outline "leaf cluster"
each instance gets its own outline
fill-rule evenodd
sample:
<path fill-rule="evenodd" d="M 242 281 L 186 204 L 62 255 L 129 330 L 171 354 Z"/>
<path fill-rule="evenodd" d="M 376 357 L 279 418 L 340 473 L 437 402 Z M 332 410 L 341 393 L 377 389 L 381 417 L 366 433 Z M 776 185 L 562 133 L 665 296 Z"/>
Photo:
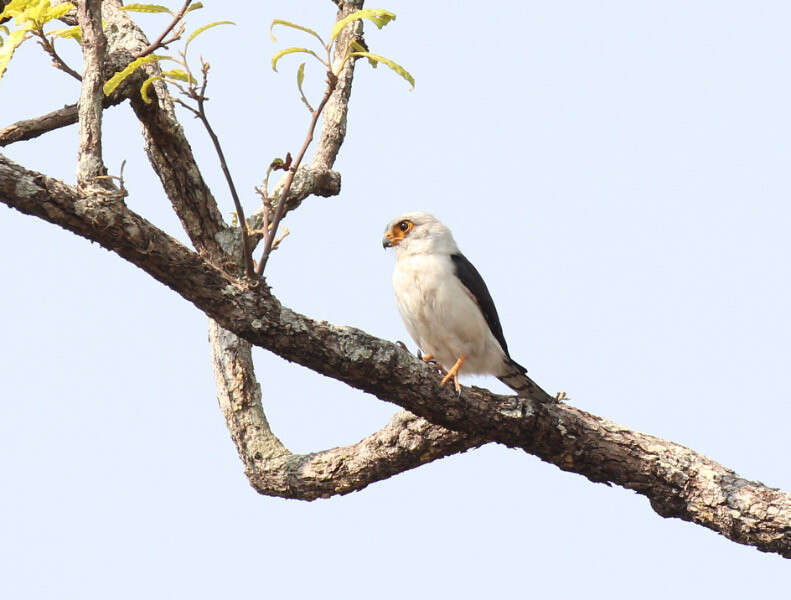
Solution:
<path fill-rule="evenodd" d="M 336 60 L 334 64 L 331 58 L 331 51 L 333 44 L 345 27 L 356 21 L 365 19 L 373 23 L 380 29 L 396 19 L 396 14 L 384 9 L 363 9 L 352 13 L 346 17 L 336 22 L 331 32 L 327 43 L 314 29 L 280 19 L 274 19 L 270 27 L 270 37 L 275 42 L 274 30 L 275 26 L 283 26 L 302 31 L 317 39 L 321 46 L 326 59 L 322 58 L 313 49 L 302 47 L 291 47 L 280 50 L 273 57 L 271 62 L 273 70 L 277 71 L 277 65 L 280 59 L 290 54 L 299 53 L 308 54 L 317 60 L 334 76 L 338 76 L 348 60 L 357 57 L 365 57 L 374 68 L 380 63 L 385 64 L 414 87 L 415 81 L 411 74 L 399 64 L 388 58 L 372 53 L 358 41 L 352 40 L 345 50 L 340 60 Z M 303 101 L 311 111 L 313 110 L 305 97 L 302 87 L 305 63 L 301 63 L 297 72 L 297 82 L 301 97 Z"/>
<path fill-rule="evenodd" d="M 105 95 L 109 95 L 138 68 L 150 63 L 165 60 L 175 61 L 182 67 L 164 71 L 159 75 L 152 76 L 145 80 L 140 89 L 142 99 L 147 103 L 153 102 L 148 92 L 150 87 L 155 81 L 162 80 L 178 86 L 180 82 L 185 83 L 192 89 L 197 83 L 197 79 L 193 76 L 187 61 L 187 51 L 191 43 L 196 37 L 209 29 L 221 25 L 236 24 L 228 20 L 210 23 L 200 27 L 190 34 L 178 58 L 167 55 L 156 55 L 152 54 L 140 57 L 134 60 L 121 71 L 114 74 L 105 84 L 103 88 Z M 131 4 L 122 8 L 129 11 L 149 13 L 167 13 L 177 17 L 171 10 L 164 6 L 151 4 Z M 198 2 L 185 9 L 184 14 L 203 7 L 202 3 Z"/>
<path fill-rule="evenodd" d="M 75 8 L 74 4 L 68 2 L 52 6 L 50 0 L 12 0 L 0 13 L 0 20 L 7 18 L 13 18 L 15 27 L 13 31 L 4 25 L 0 25 L 0 33 L 6 36 L 4 40 L 0 35 L 0 77 L 2 77 L 15 51 L 22 43 L 34 34 L 46 40 L 46 36 L 54 37 L 71 38 L 79 40 L 79 28 L 71 28 L 45 32 L 43 27 L 51 21 L 62 17 L 71 10 Z"/>

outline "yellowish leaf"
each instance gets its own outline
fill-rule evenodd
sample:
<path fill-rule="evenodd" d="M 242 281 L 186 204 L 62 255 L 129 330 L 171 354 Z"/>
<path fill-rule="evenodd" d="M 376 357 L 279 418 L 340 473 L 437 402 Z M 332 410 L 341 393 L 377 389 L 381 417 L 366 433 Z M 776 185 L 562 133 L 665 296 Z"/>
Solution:
<path fill-rule="evenodd" d="M 304 70 L 305 64 L 304 62 L 299 65 L 297 72 L 297 79 L 298 89 L 300 93 L 301 98 L 303 102 L 311 113 L 315 112 L 307 99 L 304 93 L 302 85 L 304 80 Z"/>
<path fill-rule="evenodd" d="M 148 94 L 148 89 L 153 82 L 158 80 L 162 80 L 165 78 L 161 76 L 151 76 L 144 81 L 142 85 L 140 90 L 141 96 L 143 100 L 146 104 L 151 104 L 153 100 L 152 100 Z"/>
<path fill-rule="evenodd" d="M 53 36 L 58 38 L 69 39 L 73 39 L 79 42 L 82 40 L 81 35 L 81 31 L 79 26 L 75 26 L 70 28 L 55 30 L 47 32 L 46 36 Z"/>
<path fill-rule="evenodd" d="M 275 54 L 272 59 L 272 67 L 274 71 L 277 71 L 277 62 L 284 56 L 293 53 L 305 53 L 309 54 L 313 56 L 323 64 L 327 65 L 323 60 L 310 49 L 293 47 L 286 49 L 280 51 Z"/>
<path fill-rule="evenodd" d="M 8 64 L 11 59 L 16 48 L 30 35 L 28 29 L 18 29 L 11 32 L 0 48 L 0 78 L 4 73 Z"/>
<path fill-rule="evenodd" d="M 194 83 L 196 78 L 190 77 L 188 73 L 180 69 L 171 69 L 163 72 L 163 76 L 167 78 L 174 79 L 190 83 Z"/>
<path fill-rule="evenodd" d="M 144 65 L 161 60 L 167 60 L 172 58 L 168 56 L 154 55 L 147 55 L 133 61 L 121 71 L 117 72 L 104 84 L 103 89 L 105 95 L 109 95 L 128 77 L 138 68 Z"/>
<path fill-rule="evenodd" d="M 333 41 L 338 36 L 345 26 L 354 21 L 362 19 L 366 19 L 370 20 L 380 29 L 391 21 L 396 19 L 396 15 L 393 13 L 384 9 L 364 9 L 355 12 L 336 22 L 329 41 Z"/>
<path fill-rule="evenodd" d="M 309 28 L 293 23 L 284 20 L 278 19 L 274 19 L 270 27 L 270 37 L 272 41 L 276 41 L 273 31 L 275 25 L 280 25 L 296 29 L 308 33 L 312 35 L 317 39 L 318 39 L 322 46 L 326 46 L 321 37 L 317 32 Z"/>
<path fill-rule="evenodd" d="M 132 12 L 149 13 L 166 13 L 173 14 L 171 10 L 165 6 L 153 4 L 146 4 L 134 3 L 119 7 L 123 10 Z"/>
<path fill-rule="evenodd" d="M 59 19 L 66 14 L 75 7 L 72 3 L 65 2 L 67 3 L 60 4 L 53 7 L 49 7 L 44 13 L 45 22 L 55 19 Z M 45 23 L 41 23 L 42 26 Z"/>
<path fill-rule="evenodd" d="M 413 90 L 414 89 L 415 81 L 411 74 L 402 67 L 393 61 L 384 57 L 367 52 L 353 52 L 348 55 L 353 56 L 364 57 L 379 63 L 381 62 L 393 70 L 399 75 L 411 84 Z"/>
<path fill-rule="evenodd" d="M 201 27 L 194 31 L 189 37 L 185 45 L 184 51 L 185 53 L 190 43 L 194 39 L 200 34 L 209 29 L 217 26 L 226 24 L 235 25 L 235 23 L 231 21 L 225 20 L 211 23 Z"/>

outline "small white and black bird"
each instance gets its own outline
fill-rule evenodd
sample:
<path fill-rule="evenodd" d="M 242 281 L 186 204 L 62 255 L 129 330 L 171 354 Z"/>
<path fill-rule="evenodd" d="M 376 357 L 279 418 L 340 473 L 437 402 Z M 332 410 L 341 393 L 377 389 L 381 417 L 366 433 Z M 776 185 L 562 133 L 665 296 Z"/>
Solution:
<path fill-rule="evenodd" d="M 460 390 L 458 374 L 488 374 L 496 376 L 521 396 L 536 385 L 525 375 L 526 369 L 511 359 L 493 300 L 480 274 L 459 250 L 449 229 L 433 216 L 423 212 L 413 212 L 399 216 L 387 225 L 383 240 L 384 248 L 395 247 L 396 257 L 393 282 L 398 309 L 409 333 L 420 349 L 424 360 L 434 360 L 446 370 L 441 386 L 453 379 L 456 390 Z"/>

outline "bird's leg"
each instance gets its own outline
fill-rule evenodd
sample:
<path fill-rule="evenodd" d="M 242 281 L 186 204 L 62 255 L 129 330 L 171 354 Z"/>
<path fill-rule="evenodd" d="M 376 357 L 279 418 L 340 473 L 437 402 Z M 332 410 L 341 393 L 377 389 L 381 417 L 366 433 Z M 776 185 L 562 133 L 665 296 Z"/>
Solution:
<path fill-rule="evenodd" d="M 458 372 L 460 368 L 468 356 L 466 354 L 462 354 L 460 358 L 456 362 L 448 371 L 444 378 L 441 380 L 440 387 L 444 386 L 452 377 L 454 383 L 454 387 L 456 391 L 460 393 L 461 388 L 458 379 Z"/>

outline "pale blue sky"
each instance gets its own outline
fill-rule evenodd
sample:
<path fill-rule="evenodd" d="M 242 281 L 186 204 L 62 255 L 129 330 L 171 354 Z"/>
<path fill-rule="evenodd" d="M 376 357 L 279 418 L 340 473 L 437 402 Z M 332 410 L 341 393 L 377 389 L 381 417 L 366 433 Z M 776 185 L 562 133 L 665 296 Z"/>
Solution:
<path fill-rule="evenodd" d="M 791 116 L 791 5 L 784 2 L 588 2 L 394 2 L 386 4 L 399 18 L 380 33 L 367 28 L 370 49 L 401 61 L 418 80 L 414 91 L 385 68 L 358 67 L 346 142 L 337 165 L 344 178 L 340 197 L 308 199 L 287 221 L 292 234 L 269 263 L 269 280 L 282 302 L 313 317 L 358 327 L 387 339 L 409 341 L 396 311 L 390 284 L 392 257 L 381 251 L 381 229 L 395 214 L 421 208 L 450 224 L 463 251 L 484 275 L 497 304 L 511 352 L 547 390 L 567 392 L 575 406 L 688 446 L 751 478 L 791 491 L 788 449 L 789 304 Z M 0 310 L 5 322 L 0 358 L 4 400 L 0 405 L 0 596 L 11 598 L 216 598 L 240 593 L 277 597 L 363 598 L 521 596 L 612 598 L 762 597 L 788 587 L 789 562 L 728 541 L 696 525 L 658 518 L 643 497 L 565 473 L 519 451 L 493 446 L 428 465 L 342 498 L 307 503 L 260 497 L 249 487 L 215 400 L 203 314 L 119 257 L 62 230 L 0 206 Z M 257 206 L 254 191 L 272 157 L 300 147 L 308 120 L 293 83 L 298 61 L 286 56 L 277 75 L 268 66 L 275 49 L 309 41 L 283 30 L 276 45 L 264 33 L 273 17 L 330 30 L 335 12 L 331 1 L 212 4 L 192 17 L 194 27 L 219 18 L 235 18 L 239 26 L 207 33 L 194 49 L 212 63 L 209 111 L 248 209 Z M 255 354 L 269 419 L 278 436 L 295 452 L 352 443 L 382 425 L 396 408 L 260 350 Z M 106 111 L 105 158 L 114 172 L 125 158 L 129 205 L 179 239 L 186 239 L 142 153 L 138 126 L 127 105 Z M 3 125 L 75 101 L 78 85 L 51 69 L 34 42 L 27 42 L 0 83 Z M 75 127 L 1 151 L 29 168 L 74 181 Z M 192 146 L 226 216 L 233 207 L 205 133 L 184 115 Z M 312 98 L 320 94 L 321 72 L 307 70 Z M 147 17 L 149 33 L 158 32 L 165 17 Z"/>

